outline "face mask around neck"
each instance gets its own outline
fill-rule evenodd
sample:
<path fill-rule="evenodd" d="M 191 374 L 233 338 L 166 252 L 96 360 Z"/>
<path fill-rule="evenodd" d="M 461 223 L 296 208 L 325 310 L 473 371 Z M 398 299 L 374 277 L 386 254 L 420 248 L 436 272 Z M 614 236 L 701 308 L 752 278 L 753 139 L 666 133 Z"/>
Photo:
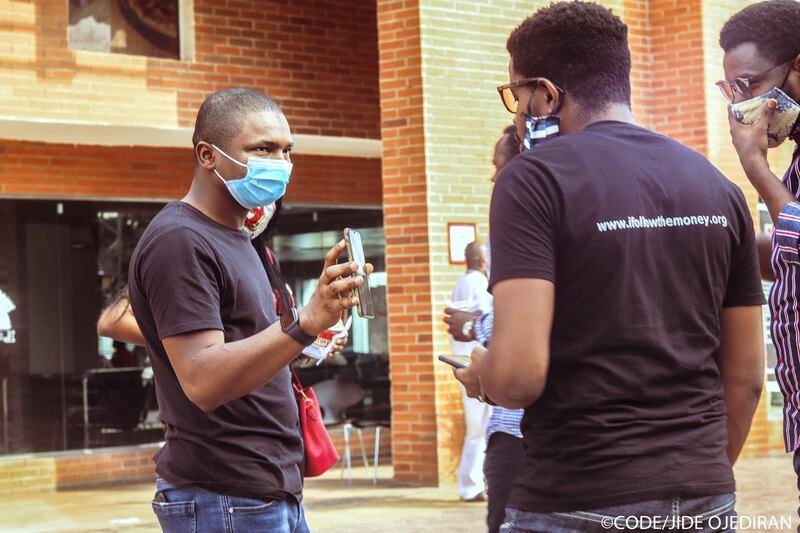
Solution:
<path fill-rule="evenodd" d="M 276 204 L 274 203 L 267 206 L 257 207 L 249 210 L 244 222 L 244 228 L 251 240 L 256 238 L 265 231 L 276 211 Z"/>

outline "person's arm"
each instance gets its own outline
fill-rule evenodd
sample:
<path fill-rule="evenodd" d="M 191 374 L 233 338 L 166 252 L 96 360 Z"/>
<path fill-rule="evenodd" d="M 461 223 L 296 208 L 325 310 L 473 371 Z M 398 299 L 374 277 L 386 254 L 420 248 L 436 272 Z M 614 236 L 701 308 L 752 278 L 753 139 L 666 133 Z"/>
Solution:
<path fill-rule="evenodd" d="M 456 341 L 465 342 L 470 342 L 475 340 L 479 340 L 476 335 L 476 331 L 474 325 L 464 334 L 464 326 L 471 320 L 476 321 L 480 320 L 481 315 L 480 311 L 462 311 L 448 306 L 444 311 L 445 315 L 443 322 L 448 325 L 448 334 L 453 337 Z"/>
<path fill-rule="evenodd" d="M 553 316 L 555 285 L 549 281 L 538 279 L 510 279 L 496 284 L 493 289 L 494 299 L 495 326 L 490 347 L 483 357 L 473 359 L 472 370 L 479 381 L 484 395 L 498 405 L 509 408 L 524 408 L 537 400 L 544 390 L 549 363 L 550 338 Z"/>
<path fill-rule="evenodd" d="M 728 458 L 733 466 L 744 445 L 762 390 L 765 372 L 765 353 L 764 348 L 762 306 L 748 306 L 746 307 L 729 307 L 723 309 L 721 319 L 721 343 L 718 359 L 727 413 L 727 423 L 729 442 L 727 449 Z"/>
<path fill-rule="evenodd" d="M 494 188 L 490 216 L 492 259 L 493 328 L 489 350 L 474 349 L 471 368 L 455 372 L 456 376 L 471 395 L 480 394 L 498 405 L 509 408 L 523 408 L 536 401 L 544 391 L 550 358 L 550 339 L 554 312 L 555 284 L 556 229 L 560 221 L 559 194 L 555 182 L 544 172 L 539 172 L 538 163 L 517 158 L 504 168 Z M 483 391 L 475 390 L 478 380 Z"/>
<path fill-rule="evenodd" d="M 731 138 L 738 155 L 745 174 L 766 204 L 773 222 L 777 226 L 778 216 L 787 204 L 797 200 L 771 171 L 767 157 L 768 142 L 767 131 L 767 126 L 776 109 L 777 100 L 771 99 L 766 102 L 764 112 L 760 119 L 751 125 L 743 125 L 734 118 L 733 114 L 729 112 L 729 121 Z"/>
<path fill-rule="evenodd" d="M 123 293 L 102 312 L 97 323 L 97 334 L 100 336 L 109 337 L 116 340 L 141 346 L 145 346 L 145 340 L 132 312 L 127 294 Z"/>
<path fill-rule="evenodd" d="M 772 240 L 770 235 L 763 233 L 756 234 L 756 242 L 758 253 L 761 278 L 766 281 L 774 281 L 775 279 L 771 264 L 772 246 Z"/>
<path fill-rule="evenodd" d="M 280 323 L 276 322 L 261 332 L 248 338 L 229 343 L 225 343 L 223 331 L 216 329 L 206 329 L 162 338 L 162 342 L 184 392 L 191 401 L 201 409 L 208 412 L 229 401 L 237 399 L 268 383 L 299 354 L 303 347 L 282 331 Z M 363 284 L 363 277 L 349 277 L 356 270 L 355 263 L 334 264 L 345 248 L 344 241 L 340 241 L 326 256 L 324 268 L 311 301 L 299 313 L 301 329 L 309 335 L 317 335 L 338 321 L 341 311 L 357 305 L 359 301 L 351 294 L 354 288 Z"/>

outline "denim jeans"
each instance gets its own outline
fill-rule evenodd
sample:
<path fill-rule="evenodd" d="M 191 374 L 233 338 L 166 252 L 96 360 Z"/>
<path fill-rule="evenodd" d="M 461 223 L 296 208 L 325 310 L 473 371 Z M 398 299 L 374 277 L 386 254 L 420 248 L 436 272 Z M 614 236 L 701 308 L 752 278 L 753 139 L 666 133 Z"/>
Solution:
<path fill-rule="evenodd" d="M 507 508 L 506 521 L 499 530 L 504 533 L 528 532 L 555 533 L 597 533 L 643 531 L 655 531 L 705 533 L 717 532 L 722 533 L 735 532 L 735 494 L 730 494 L 687 499 L 676 497 L 671 499 L 646 501 L 623 505 L 584 511 L 549 513 L 525 512 Z"/>
<path fill-rule="evenodd" d="M 281 533 L 309 533 L 302 506 L 293 500 L 266 500 L 217 494 L 192 485 L 184 486 L 176 486 L 158 477 L 156 481 L 156 493 L 152 505 L 163 533 L 256 533 L 260 532 Z"/>

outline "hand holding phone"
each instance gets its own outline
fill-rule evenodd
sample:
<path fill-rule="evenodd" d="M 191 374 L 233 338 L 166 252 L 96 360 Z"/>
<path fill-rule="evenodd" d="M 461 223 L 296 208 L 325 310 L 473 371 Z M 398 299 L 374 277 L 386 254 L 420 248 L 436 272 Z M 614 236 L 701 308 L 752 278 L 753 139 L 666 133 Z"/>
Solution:
<path fill-rule="evenodd" d="M 459 369 L 464 369 L 470 367 L 467 363 L 459 361 L 447 356 L 439 355 L 438 360 Z"/>
<path fill-rule="evenodd" d="M 369 277 L 365 269 L 365 259 L 360 232 L 345 227 L 344 236 L 347 248 L 349 261 L 354 262 L 358 264 L 358 270 L 351 275 L 364 278 L 364 284 L 355 289 L 359 302 L 357 309 L 359 316 L 369 319 L 374 319 L 374 308 L 369 283 Z"/>

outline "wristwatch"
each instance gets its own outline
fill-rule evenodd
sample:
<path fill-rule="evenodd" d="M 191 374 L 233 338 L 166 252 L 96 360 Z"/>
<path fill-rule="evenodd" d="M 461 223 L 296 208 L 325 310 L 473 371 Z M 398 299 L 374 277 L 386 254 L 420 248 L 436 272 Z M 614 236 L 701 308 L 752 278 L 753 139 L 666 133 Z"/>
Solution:
<path fill-rule="evenodd" d="M 470 339 L 474 338 L 473 332 L 474 320 L 475 319 L 470 319 L 463 324 L 462 329 L 462 334 L 466 337 L 470 338 Z"/>
<path fill-rule="evenodd" d="M 282 331 L 288 335 L 304 347 L 307 347 L 314 343 L 317 338 L 316 336 L 309 335 L 302 330 L 300 326 L 298 313 L 296 308 L 292 307 L 291 310 L 291 321 L 287 325 L 288 320 L 284 320 L 284 317 L 289 318 L 289 315 L 281 315 L 281 321 Z"/>

